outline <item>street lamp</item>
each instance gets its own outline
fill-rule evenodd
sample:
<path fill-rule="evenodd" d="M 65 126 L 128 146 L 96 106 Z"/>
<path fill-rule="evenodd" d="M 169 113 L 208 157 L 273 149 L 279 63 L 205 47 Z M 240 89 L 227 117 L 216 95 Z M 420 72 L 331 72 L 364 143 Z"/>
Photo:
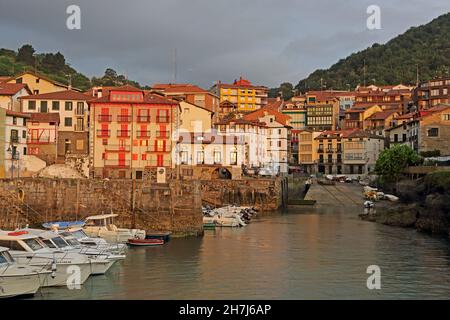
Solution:
<path fill-rule="evenodd" d="M 17 160 L 19 161 L 19 152 L 11 148 L 11 143 L 6 151 L 11 154 L 11 177 L 13 180 L 14 176 L 14 160 L 18 159 Z M 19 166 L 18 169 L 18 178 L 20 178 L 20 173 Z M 18 161 L 18 167 L 20 164 Z"/>

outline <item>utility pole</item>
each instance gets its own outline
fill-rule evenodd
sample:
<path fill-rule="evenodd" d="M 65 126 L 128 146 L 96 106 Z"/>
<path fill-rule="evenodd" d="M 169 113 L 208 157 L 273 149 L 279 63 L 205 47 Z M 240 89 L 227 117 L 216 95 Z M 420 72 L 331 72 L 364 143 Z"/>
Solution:
<path fill-rule="evenodd" d="M 364 87 L 366 87 L 366 60 L 364 59 L 363 74 L 363 79 Z"/>
<path fill-rule="evenodd" d="M 175 48 L 174 51 L 174 83 L 178 82 L 177 81 L 177 48 Z"/>

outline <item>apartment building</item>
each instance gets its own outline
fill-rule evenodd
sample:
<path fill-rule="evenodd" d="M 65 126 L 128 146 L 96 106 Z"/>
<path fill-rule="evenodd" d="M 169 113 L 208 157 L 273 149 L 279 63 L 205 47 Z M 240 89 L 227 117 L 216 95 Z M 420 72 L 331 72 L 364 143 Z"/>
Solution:
<path fill-rule="evenodd" d="M 192 104 L 205 108 L 214 113 L 212 114 L 218 116 L 219 112 L 219 106 L 220 100 L 219 96 L 214 94 L 211 92 L 192 84 L 174 84 L 170 83 L 164 84 L 161 83 L 152 85 L 152 90 L 159 92 L 170 98 L 176 98 L 181 99 Z M 218 121 L 218 118 L 214 119 Z"/>
<path fill-rule="evenodd" d="M 31 71 L 27 71 L 11 77 L 8 79 L 4 79 L 3 82 L 14 84 L 26 84 L 31 92 L 31 93 L 35 95 L 49 93 L 59 91 L 63 91 L 71 89 L 71 87 L 53 80 L 41 74 Z"/>
<path fill-rule="evenodd" d="M 30 90 L 26 84 L 20 84 L 0 83 L 0 108 L 9 110 L 19 112 L 21 111 L 19 98 L 31 94 Z"/>
<path fill-rule="evenodd" d="M 92 176 L 106 178 L 134 178 L 138 179 L 151 178 L 155 175 L 158 168 L 170 175 L 170 170 L 175 164 L 172 160 L 172 135 L 178 121 L 179 113 L 179 102 L 155 93 L 147 93 L 140 89 L 130 86 L 121 86 L 123 87 L 112 88 L 106 92 L 102 92 L 102 96 L 96 99 L 88 101 L 90 108 L 90 149 Z"/>
<path fill-rule="evenodd" d="M 385 134 L 388 146 L 389 147 L 396 144 L 401 144 L 406 145 L 410 147 L 417 152 L 419 152 L 419 129 L 420 121 L 412 117 L 411 119 L 403 121 L 398 122 L 389 128 L 385 129 Z"/>
<path fill-rule="evenodd" d="M 88 101 L 92 98 L 83 93 L 72 90 L 64 90 L 50 93 L 21 97 L 22 107 L 23 112 L 30 113 L 59 113 L 58 142 L 58 158 L 62 163 L 67 154 L 86 155 L 89 153 L 89 141 L 88 137 L 89 131 L 89 110 Z"/>
<path fill-rule="evenodd" d="M 389 110 L 387 111 L 382 111 L 374 113 L 365 120 L 365 126 L 364 124 L 365 129 L 369 131 L 374 134 L 381 136 L 385 136 L 385 129 L 389 128 L 393 125 L 394 121 L 399 115 L 398 111 Z"/>
<path fill-rule="evenodd" d="M 414 87 L 402 85 L 388 86 L 376 86 L 374 85 L 366 87 L 357 87 L 356 90 L 355 100 L 353 106 L 356 107 L 365 107 L 373 105 L 377 105 L 381 106 L 383 110 L 392 110 L 401 113 L 407 112 L 413 104 L 413 91 Z"/>
<path fill-rule="evenodd" d="M 415 91 L 414 96 L 415 104 L 418 106 L 419 110 L 426 110 L 431 108 L 439 104 L 450 104 L 450 78 L 446 77 L 432 80 L 420 83 Z"/>
<path fill-rule="evenodd" d="M 216 130 L 219 135 L 239 137 L 244 144 L 244 153 L 243 164 L 248 167 L 260 167 L 265 165 L 268 163 L 267 156 L 267 140 L 268 129 L 265 123 L 263 123 L 258 120 L 249 120 L 235 115 L 231 115 L 214 124 Z"/>
<path fill-rule="evenodd" d="M 428 112 L 419 118 L 419 137 L 418 141 L 419 147 L 419 152 L 440 150 L 441 156 L 450 156 L 450 104 L 442 104 L 433 107 L 427 110 Z"/>
<path fill-rule="evenodd" d="M 179 122 L 177 126 L 179 129 L 180 133 L 184 133 L 188 132 L 193 133 L 202 133 L 211 132 L 212 130 L 213 112 L 207 108 L 196 105 L 185 101 L 180 101 L 180 111 Z"/>
<path fill-rule="evenodd" d="M 241 136 L 233 135 L 219 135 L 215 130 L 212 132 L 202 132 L 194 133 L 184 132 L 180 134 L 178 142 L 178 156 L 176 161 L 178 168 L 178 174 L 181 179 L 240 179 L 242 172 L 242 166 L 245 161 L 245 143 Z"/>
<path fill-rule="evenodd" d="M 240 77 L 240 79 L 233 82 L 233 84 L 226 84 L 219 81 L 219 82 L 212 87 L 210 91 L 220 97 L 220 103 L 227 101 L 237 105 L 238 112 L 250 112 L 264 107 L 268 102 L 268 88 L 263 86 L 255 86 L 249 81 Z"/>
<path fill-rule="evenodd" d="M 48 166 L 57 162 L 58 148 L 58 136 L 60 121 L 60 117 L 58 113 L 29 113 L 30 119 L 27 121 L 28 137 L 27 143 L 28 147 L 28 154 L 33 155 L 45 161 Z"/>
<path fill-rule="evenodd" d="M 291 133 L 292 127 L 290 124 L 291 117 L 283 114 L 272 107 L 267 106 L 258 110 L 257 110 L 243 116 L 243 120 L 258 121 L 265 124 L 267 127 L 267 159 L 269 166 L 275 169 L 275 171 L 281 174 L 287 174 L 290 160 L 291 160 L 292 151 L 291 146 Z"/>
<path fill-rule="evenodd" d="M 27 153 L 27 122 L 31 116 L 20 112 L 0 108 L 0 178 L 12 178 L 21 176 L 21 172 L 24 169 L 23 158 Z"/>
<path fill-rule="evenodd" d="M 367 123 L 368 125 L 367 119 L 374 114 L 382 111 L 382 107 L 378 105 L 370 105 L 366 106 L 355 106 L 351 109 L 345 110 L 344 124 L 344 129 L 366 129 Z"/>
<path fill-rule="evenodd" d="M 301 130 L 298 134 L 298 163 L 304 172 L 311 174 L 316 173 L 316 162 L 318 159 L 318 147 L 317 149 L 318 144 L 315 139 L 322 133 L 320 132 L 309 130 Z"/>
<path fill-rule="evenodd" d="M 318 173 L 329 174 L 365 175 L 373 171 L 377 158 L 384 148 L 384 137 L 374 135 L 368 132 L 358 129 L 348 129 L 350 130 L 326 131 L 322 132 L 319 136 L 314 139 L 317 144 L 317 150 L 318 158 L 316 162 Z"/>

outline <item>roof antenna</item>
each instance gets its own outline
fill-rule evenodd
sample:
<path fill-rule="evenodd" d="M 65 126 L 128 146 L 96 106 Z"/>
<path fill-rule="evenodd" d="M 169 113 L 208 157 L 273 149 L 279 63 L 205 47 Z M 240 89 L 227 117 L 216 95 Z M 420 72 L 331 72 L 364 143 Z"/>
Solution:
<path fill-rule="evenodd" d="M 174 83 L 178 82 L 177 81 L 177 48 L 174 48 Z"/>

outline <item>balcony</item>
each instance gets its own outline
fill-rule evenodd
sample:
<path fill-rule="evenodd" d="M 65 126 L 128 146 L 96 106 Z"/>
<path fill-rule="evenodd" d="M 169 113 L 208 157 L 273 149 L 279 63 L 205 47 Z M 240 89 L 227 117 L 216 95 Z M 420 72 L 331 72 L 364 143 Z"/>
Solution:
<path fill-rule="evenodd" d="M 166 167 L 170 167 L 171 165 L 171 159 L 163 159 L 163 161 L 159 163 L 158 162 L 155 158 L 154 160 L 148 160 L 144 162 L 144 166 L 148 168 L 149 167 L 161 167 L 159 166 Z"/>
<path fill-rule="evenodd" d="M 19 143 L 19 137 L 17 136 L 10 136 L 10 142 L 15 143 Z"/>
<path fill-rule="evenodd" d="M 97 129 L 97 137 L 110 137 L 110 130 Z"/>
<path fill-rule="evenodd" d="M 112 120 L 112 115 L 98 115 L 98 122 L 111 122 Z"/>
<path fill-rule="evenodd" d="M 130 137 L 130 132 L 132 131 L 128 130 L 117 130 L 117 137 L 126 138 Z"/>
<path fill-rule="evenodd" d="M 169 135 L 169 131 L 156 131 L 156 137 L 159 138 L 169 138 L 170 134 Z"/>
<path fill-rule="evenodd" d="M 170 117 L 166 116 L 157 116 L 156 118 L 156 122 L 159 123 L 169 123 L 170 119 Z"/>
<path fill-rule="evenodd" d="M 137 134 L 137 138 L 149 138 L 150 136 L 150 131 L 146 130 L 147 131 L 138 130 L 136 132 Z"/>
<path fill-rule="evenodd" d="M 132 116 L 130 115 L 118 115 L 117 118 L 117 122 L 122 123 L 127 123 L 131 122 L 132 118 Z"/>
<path fill-rule="evenodd" d="M 170 152 L 171 150 L 171 145 L 169 144 L 164 145 L 166 146 L 157 146 L 153 145 L 149 146 L 148 145 L 147 152 Z"/>
<path fill-rule="evenodd" d="M 85 127 L 83 126 L 75 125 L 74 130 L 74 131 L 79 132 L 83 132 L 85 131 Z"/>
<path fill-rule="evenodd" d="M 137 118 L 137 122 L 140 123 L 149 123 L 150 121 L 150 116 L 148 115 L 138 115 Z"/>
<path fill-rule="evenodd" d="M 31 137 L 27 139 L 27 143 L 30 144 L 48 144 L 52 141 L 50 141 L 50 137 L 46 137 L 32 138 Z"/>
<path fill-rule="evenodd" d="M 130 166 L 131 161 L 129 160 L 110 159 L 106 160 L 104 160 L 104 165 L 105 167 L 116 168 L 129 168 Z"/>
<path fill-rule="evenodd" d="M 105 145 L 105 151 L 112 152 L 129 152 L 131 150 L 131 146 L 129 145 Z"/>
<path fill-rule="evenodd" d="M 324 149 L 322 148 L 318 148 L 317 151 L 319 153 L 323 153 L 324 151 Z"/>

